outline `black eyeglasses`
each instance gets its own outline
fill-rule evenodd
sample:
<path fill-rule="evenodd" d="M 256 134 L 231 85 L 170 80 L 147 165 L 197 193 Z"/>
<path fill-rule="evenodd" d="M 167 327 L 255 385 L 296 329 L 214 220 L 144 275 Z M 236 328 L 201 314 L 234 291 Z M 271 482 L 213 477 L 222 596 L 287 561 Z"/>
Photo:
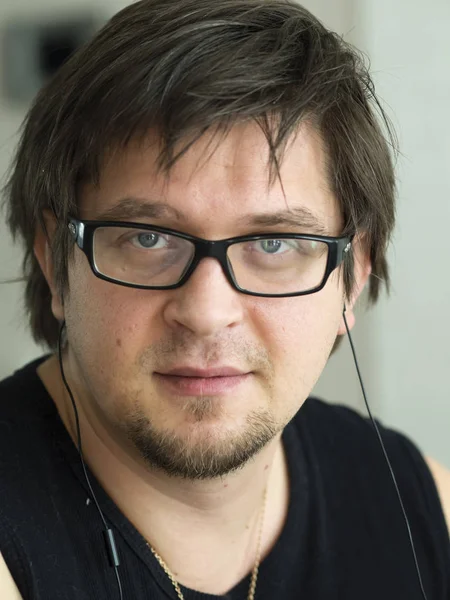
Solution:
<path fill-rule="evenodd" d="M 100 279 L 132 288 L 161 290 L 181 287 L 188 279 L 203 258 L 210 257 L 218 260 L 230 284 L 238 291 L 249 295 L 265 297 L 282 297 L 297 296 L 315 293 L 324 287 L 330 275 L 341 263 L 351 247 L 351 238 L 279 233 L 243 236 L 214 241 L 209 241 L 170 229 L 146 224 L 110 221 L 90 221 L 71 218 L 67 226 L 78 246 L 86 255 L 93 273 Z"/>

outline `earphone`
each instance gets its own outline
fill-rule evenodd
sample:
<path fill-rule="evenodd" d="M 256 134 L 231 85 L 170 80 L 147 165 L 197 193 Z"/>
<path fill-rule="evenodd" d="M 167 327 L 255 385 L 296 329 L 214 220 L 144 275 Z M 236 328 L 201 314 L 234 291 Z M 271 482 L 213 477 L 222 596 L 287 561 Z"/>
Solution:
<path fill-rule="evenodd" d="M 120 561 L 115 541 L 114 532 L 108 525 L 92 488 L 87 472 L 82 449 L 80 424 L 76 404 L 71 390 L 68 384 L 64 371 L 62 357 L 62 337 L 65 326 L 65 322 L 63 322 L 60 328 L 58 343 L 58 354 L 60 370 L 64 385 L 69 395 L 74 409 L 76 423 L 78 450 L 82 465 L 85 478 L 89 489 L 104 526 L 104 537 L 108 556 L 111 567 L 114 569 L 119 591 L 119 600 L 123 600 L 123 594 L 121 580 L 118 568 L 120 565 Z M 403 502 L 391 464 L 376 422 L 373 418 L 368 402 L 357 359 L 356 354 L 345 314 L 347 309 L 344 303 L 343 312 L 343 317 L 351 348 L 362 392 L 368 413 L 382 448 L 397 494 L 408 532 L 410 544 L 414 559 L 418 579 L 422 595 L 424 600 L 428 600 L 423 584 L 408 517 L 404 508 Z"/>

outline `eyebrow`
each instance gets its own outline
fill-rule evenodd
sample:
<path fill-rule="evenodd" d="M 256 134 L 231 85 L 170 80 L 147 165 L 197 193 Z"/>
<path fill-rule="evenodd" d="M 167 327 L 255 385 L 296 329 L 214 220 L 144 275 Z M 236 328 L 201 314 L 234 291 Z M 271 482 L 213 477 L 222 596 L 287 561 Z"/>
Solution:
<path fill-rule="evenodd" d="M 171 217 L 181 221 L 185 220 L 185 215 L 173 207 L 163 202 L 152 202 L 142 198 L 132 197 L 128 197 L 119 201 L 119 202 L 98 215 L 95 219 L 102 220 L 128 220 L 138 218 L 160 219 L 166 217 Z"/>
<path fill-rule="evenodd" d="M 113 206 L 107 209 L 96 216 L 96 220 L 128 221 L 139 218 L 155 219 L 172 218 L 185 223 L 189 220 L 187 216 L 175 208 L 165 203 L 136 197 L 128 197 L 121 200 Z M 288 210 L 283 210 L 272 213 L 254 213 L 243 216 L 239 223 L 249 227 L 262 226 L 268 227 L 280 225 L 290 227 L 294 227 L 314 232 L 318 235 L 329 235 L 329 231 L 323 222 L 311 211 L 305 207 L 296 207 Z"/>
<path fill-rule="evenodd" d="M 313 231 L 319 235 L 329 235 L 329 232 L 325 225 L 315 214 L 305 207 L 297 207 L 287 210 L 278 211 L 274 213 L 258 213 L 246 216 L 243 220 L 244 224 L 251 226 L 275 226 L 280 225 L 290 227 L 296 227 Z"/>

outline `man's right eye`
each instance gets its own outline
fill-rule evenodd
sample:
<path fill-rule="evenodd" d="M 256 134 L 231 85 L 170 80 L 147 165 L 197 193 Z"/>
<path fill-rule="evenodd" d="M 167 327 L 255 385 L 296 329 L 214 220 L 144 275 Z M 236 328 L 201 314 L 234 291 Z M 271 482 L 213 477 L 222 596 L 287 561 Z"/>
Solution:
<path fill-rule="evenodd" d="M 129 241 L 136 247 L 141 249 L 162 248 L 167 241 L 161 235 L 151 232 L 140 232 L 132 236 Z M 160 242 L 164 244 L 162 246 Z"/>

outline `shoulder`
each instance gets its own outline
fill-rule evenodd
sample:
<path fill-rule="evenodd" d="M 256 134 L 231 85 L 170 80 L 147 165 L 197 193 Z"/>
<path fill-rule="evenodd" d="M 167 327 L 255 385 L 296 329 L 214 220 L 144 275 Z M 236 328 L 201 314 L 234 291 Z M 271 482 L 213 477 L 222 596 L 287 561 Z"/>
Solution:
<path fill-rule="evenodd" d="M 17 587 L 1 553 L 0 554 L 0 597 L 4 600 L 22 600 L 22 597 Z"/>
<path fill-rule="evenodd" d="M 7 390 L 14 389 L 29 385 L 36 382 L 37 374 L 37 368 L 52 355 L 44 355 L 19 367 L 0 380 L 0 389 L 6 392 Z"/>
<path fill-rule="evenodd" d="M 44 356 L 33 361 L 27 364 L 2 380 L 0 382 L 0 408 L 1 424 L 19 419 L 19 423 L 23 424 L 26 418 L 30 416 L 40 409 L 45 409 L 49 407 L 48 399 L 48 395 L 44 386 L 37 373 L 37 367 L 48 357 Z M 38 397 L 42 401 L 38 404 L 36 401 Z"/>
<path fill-rule="evenodd" d="M 54 450 L 58 421 L 56 420 L 57 412 L 54 404 L 45 389 L 36 372 L 36 364 L 40 361 L 34 361 L 0 382 L 0 541 L 2 532 L 3 516 L 8 515 L 17 519 L 27 500 L 40 490 L 44 493 L 42 482 L 59 459 Z M 8 561 L 4 548 L 0 543 L 0 549 Z"/>
<path fill-rule="evenodd" d="M 438 490 L 447 525 L 450 534 L 450 470 L 448 469 L 431 457 L 427 456 L 425 459 L 434 479 L 436 486 Z"/>
<path fill-rule="evenodd" d="M 372 422 L 369 418 L 346 406 L 327 403 L 314 397 L 308 399 L 295 418 L 301 436 L 309 439 L 311 445 L 319 456 L 322 465 L 333 474 L 337 473 L 346 478 L 351 470 L 353 480 L 366 477 L 369 472 L 373 486 L 389 486 L 390 477 L 383 450 Z M 426 527 L 436 533 L 440 544 L 448 544 L 448 528 L 450 520 L 450 471 L 432 459 L 425 457 L 418 445 L 405 434 L 383 424 L 376 418 L 380 435 L 397 481 L 405 504 L 411 514 L 416 515 L 418 522 L 427 523 Z"/>

